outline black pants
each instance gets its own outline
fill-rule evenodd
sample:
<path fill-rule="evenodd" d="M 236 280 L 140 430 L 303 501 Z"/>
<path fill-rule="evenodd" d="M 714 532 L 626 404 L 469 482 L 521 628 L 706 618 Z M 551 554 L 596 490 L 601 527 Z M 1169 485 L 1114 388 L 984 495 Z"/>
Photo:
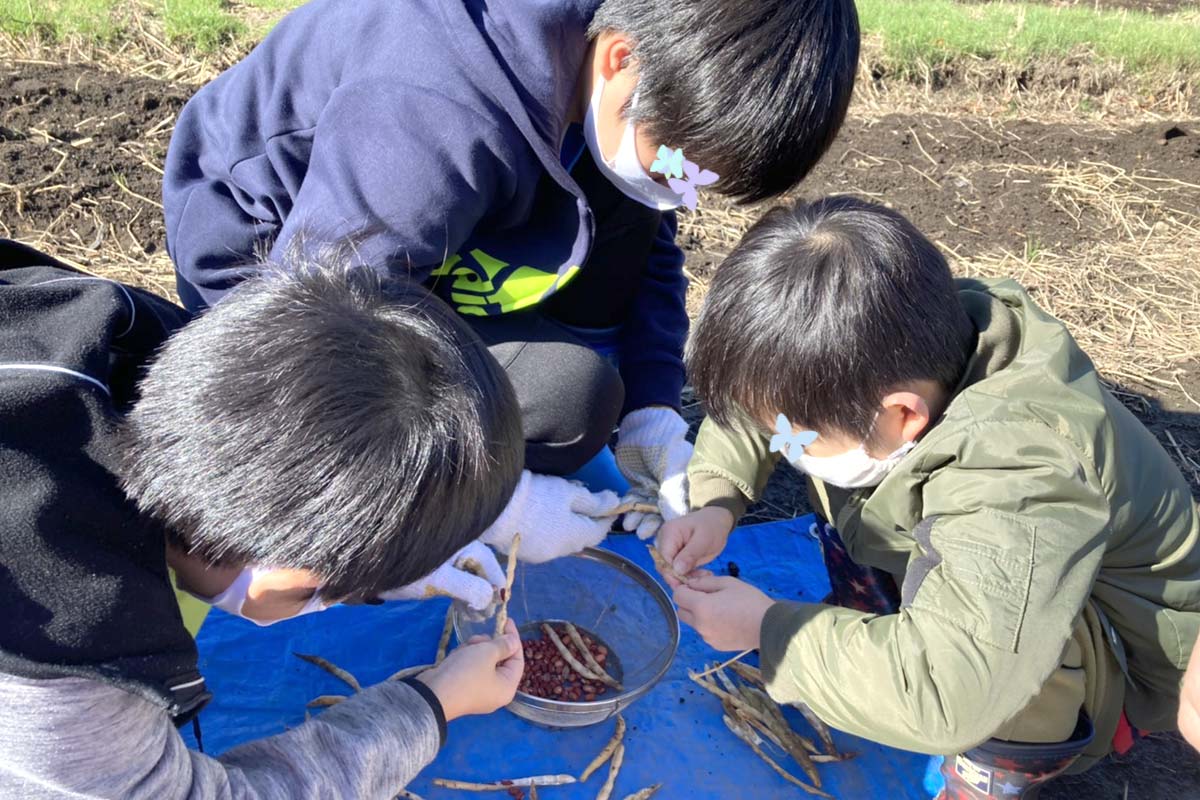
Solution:
<path fill-rule="evenodd" d="M 582 467 L 609 441 L 624 403 L 624 388 L 618 370 L 559 322 L 580 328 L 607 328 L 622 324 L 630 314 L 661 219 L 660 213 L 624 197 L 599 171 L 586 151 L 571 172 L 586 195 L 596 223 L 593 245 L 584 269 L 565 287 L 532 311 L 468 320 L 507 372 L 520 404 L 526 442 L 526 468 L 543 474 L 566 475 Z"/>
<path fill-rule="evenodd" d="M 537 311 L 486 318 L 471 318 L 469 322 L 504 369 L 514 387 L 520 408 L 526 445 L 526 468 L 534 472 L 555 475 L 570 474 L 584 465 L 607 443 L 617 422 L 624 401 L 624 387 L 617 369 L 566 328 Z"/>

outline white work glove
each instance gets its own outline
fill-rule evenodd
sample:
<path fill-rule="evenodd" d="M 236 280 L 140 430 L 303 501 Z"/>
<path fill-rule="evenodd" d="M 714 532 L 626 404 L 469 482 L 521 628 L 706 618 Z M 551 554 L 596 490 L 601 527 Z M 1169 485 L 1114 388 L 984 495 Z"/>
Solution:
<path fill-rule="evenodd" d="M 461 600 L 476 610 L 485 610 L 492 604 L 496 589 L 505 586 L 506 576 L 491 549 L 479 541 L 474 541 L 458 551 L 454 556 L 428 576 L 406 586 L 380 593 L 379 597 L 384 600 L 421 599 L 443 596 Z"/>
<path fill-rule="evenodd" d="M 516 532 L 522 534 L 517 559 L 530 563 L 540 563 L 577 552 L 602 542 L 611 528 L 616 516 L 599 516 L 618 507 L 620 499 L 616 493 L 609 491 L 594 493 L 583 486 L 560 477 L 535 474 L 525 469 L 506 508 L 481 537 L 481 541 L 508 553 Z"/>
<path fill-rule="evenodd" d="M 688 512 L 687 466 L 692 456 L 692 445 L 685 440 L 688 426 L 682 417 L 672 409 L 661 407 L 649 407 L 632 412 L 623 418 L 619 428 L 615 456 L 618 467 L 631 486 L 631 491 L 623 500 L 657 505 L 660 514 L 634 512 L 624 515 L 623 528 L 627 531 L 636 531 L 639 538 L 644 540 L 653 536 L 664 521 L 681 517 Z"/>

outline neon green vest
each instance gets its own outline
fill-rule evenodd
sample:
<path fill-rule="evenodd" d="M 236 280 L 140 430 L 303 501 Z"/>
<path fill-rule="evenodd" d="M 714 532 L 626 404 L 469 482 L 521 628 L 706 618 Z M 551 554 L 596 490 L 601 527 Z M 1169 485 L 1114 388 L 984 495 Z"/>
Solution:
<path fill-rule="evenodd" d="M 191 636 L 195 639 L 209 611 L 211 606 L 182 590 L 178 587 L 174 571 L 169 569 L 170 578 L 185 627 Z"/>

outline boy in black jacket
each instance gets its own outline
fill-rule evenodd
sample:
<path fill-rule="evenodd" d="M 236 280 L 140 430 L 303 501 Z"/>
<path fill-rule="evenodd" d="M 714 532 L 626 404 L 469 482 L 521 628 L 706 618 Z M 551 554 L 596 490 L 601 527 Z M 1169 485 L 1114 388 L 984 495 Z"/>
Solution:
<path fill-rule="evenodd" d="M 494 641 L 469 644 L 413 681 L 375 686 L 286 734 L 241 746 L 215 759 L 189 751 L 173 727 L 193 718 L 208 698 L 193 639 L 208 602 L 261 623 L 413 586 L 404 596 L 425 595 L 431 571 L 450 569 L 505 506 L 521 471 L 522 447 L 515 398 L 503 373 L 453 311 L 416 284 L 343 268 L 333 256 L 267 273 L 240 286 L 221 307 L 186 326 L 187 312 L 148 293 L 72 270 L 29 248 L 0 239 L 0 609 L 0 797 L 326 797 L 391 798 L 436 754 L 449 718 L 494 710 L 511 700 L 524 666 L 515 629 Z"/>

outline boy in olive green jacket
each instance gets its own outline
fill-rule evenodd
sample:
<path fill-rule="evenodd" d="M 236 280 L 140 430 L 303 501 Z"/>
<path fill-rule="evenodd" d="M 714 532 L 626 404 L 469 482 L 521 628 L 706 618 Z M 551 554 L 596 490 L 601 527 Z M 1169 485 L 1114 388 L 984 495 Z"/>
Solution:
<path fill-rule="evenodd" d="M 946 798 L 1033 797 L 1041 783 L 1065 769 L 1082 770 L 1109 752 L 1118 725 L 1155 731 L 1175 728 L 1181 678 L 1200 627 L 1200 522 L 1187 482 L 1157 441 L 1104 387 L 1092 363 L 1062 326 L 1012 281 L 954 281 L 940 252 L 903 217 L 880 206 L 841 196 L 769 212 L 718 270 L 688 348 L 688 371 L 708 410 L 688 472 L 693 513 L 664 525 L 658 547 L 688 581 L 674 586 L 681 616 L 719 650 L 759 649 L 770 693 L 779 702 L 806 703 L 830 725 L 897 748 L 945 755 Z M 807 474 L 815 508 L 836 528 L 852 561 L 890 575 L 899 589 L 898 608 L 880 614 L 825 604 L 776 601 L 743 582 L 694 570 L 719 555 L 736 520 L 761 491 L 781 454 Z"/>

